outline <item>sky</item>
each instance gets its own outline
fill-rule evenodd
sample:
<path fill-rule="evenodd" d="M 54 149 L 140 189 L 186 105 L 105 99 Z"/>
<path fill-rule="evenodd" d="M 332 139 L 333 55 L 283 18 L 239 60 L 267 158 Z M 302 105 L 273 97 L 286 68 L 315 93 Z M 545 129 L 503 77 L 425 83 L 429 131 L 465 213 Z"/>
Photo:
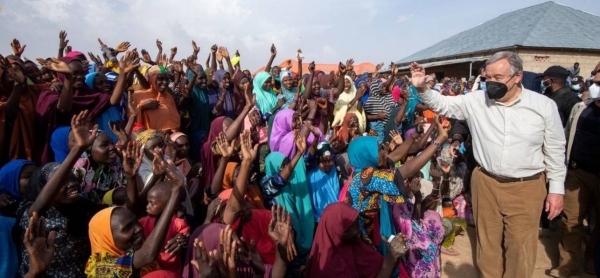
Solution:
<path fill-rule="evenodd" d="M 302 48 L 305 62 L 334 63 L 352 58 L 356 63 L 369 62 L 375 63 L 396 61 L 433 44 L 505 13 L 545 2 L 544 0 L 505 0 L 499 1 L 475 0 L 331 0 L 283 1 L 261 0 L 163 0 L 159 1 L 139 0 L 84 1 L 68 0 L 0 0 L 0 52 L 4 55 L 12 53 L 9 42 L 14 38 L 27 45 L 24 56 L 30 59 L 56 56 L 59 41 L 58 36 L 60 30 L 65 30 L 73 50 L 100 54 L 97 38 L 112 47 L 123 41 L 128 41 L 139 50 L 146 49 L 154 59 L 157 53 L 156 38 L 162 40 L 164 51 L 168 52 L 171 47 L 178 46 L 177 59 L 183 59 L 192 53 L 191 40 L 195 40 L 201 49 L 199 62 L 204 63 L 212 45 L 217 44 L 227 47 L 232 56 L 236 49 L 241 53 L 241 66 L 253 71 L 265 65 L 269 59 L 271 42 L 276 45 L 278 52 L 276 64 L 295 57 L 298 48 Z M 562 0 L 558 3 L 600 16 L 598 0 Z"/>

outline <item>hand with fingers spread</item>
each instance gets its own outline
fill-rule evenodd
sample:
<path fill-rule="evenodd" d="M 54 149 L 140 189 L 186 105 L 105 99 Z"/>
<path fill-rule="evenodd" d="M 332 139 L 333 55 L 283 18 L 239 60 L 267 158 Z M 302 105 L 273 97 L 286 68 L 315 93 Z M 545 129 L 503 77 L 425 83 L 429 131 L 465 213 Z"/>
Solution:
<path fill-rule="evenodd" d="M 122 165 L 124 173 L 128 177 L 133 177 L 137 175 L 139 169 L 142 162 L 143 154 L 143 150 L 141 150 L 141 143 L 136 141 L 131 141 L 127 143 L 127 148 L 122 151 L 123 161 Z"/>
<path fill-rule="evenodd" d="M 55 245 L 54 243 L 57 235 L 57 231 L 50 231 L 46 237 L 46 222 L 44 217 L 38 217 L 38 212 L 33 212 L 23 237 L 23 243 L 29 256 L 29 271 L 30 277 L 36 277 L 44 273 L 49 267 L 53 259 L 55 249 Z"/>
<path fill-rule="evenodd" d="M 120 53 L 125 52 L 129 49 L 130 45 L 131 44 L 127 41 L 126 41 L 118 44 L 114 49 L 117 54 Z"/>
<path fill-rule="evenodd" d="M 98 37 L 98 41 L 100 45 L 100 47 L 101 49 L 105 47 L 107 47 L 107 45 L 103 43 L 103 41 L 99 38 Z"/>
<path fill-rule="evenodd" d="M 307 147 L 306 138 L 302 136 L 298 135 L 300 134 L 298 132 L 295 137 L 296 150 L 300 153 L 304 153 L 305 152 Z"/>
<path fill-rule="evenodd" d="M 187 246 L 189 238 L 189 233 L 178 233 L 172 238 L 168 241 L 165 247 L 165 251 L 169 254 L 173 255 L 177 255 L 177 253 L 185 249 Z"/>
<path fill-rule="evenodd" d="M 67 47 L 69 40 L 66 40 L 67 36 L 67 33 L 63 30 L 62 29 L 59 33 L 59 50 L 63 50 Z"/>
<path fill-rule="evenodd" d="M 83 149 L 86 149 L 93 144 L 97 136 L 98 130 L 98 125 L 94 125 L 93 129 L 90 131 L 88 123 L 92 121 L 91 113 L 87 109 L 74 116 L 71 121 L 71 125 L 72 133 L 74 137 L 75 145 L 78 146 L 83 147 Z"/>
<path fill-rule="evenodd" d="M 192 259 L 190 263 L 195 267 L 197 273 L 199 278 L 205 278 L 214 277 L 218 275 L 217 271 L 215 267 L 216 265 L 215 261 L 211 260 L 210 256 L 209 256 L 204 244 L 198 239 L 194 239 L 194 259 Z"/>
<path fill-rule="evenodd" d="M 403 140 L 398 131 L 394 130 L 393 130 L 391 131 L 390 131 L 389 135 L 395 144 L 398 146 L 403 143 Z"/>
<path fill-rule="evenodd" d="M 136 53 L 132 52 L 133 51 L 128 51 L 127 53 L 120 58 L 119 65 L 120 72 L 126 74 L 131 72 L 139 67 L 140 66 L 139 62 L 140 60 L 141 59 L 136 57 Z"/>
<path fill-rule="evenodd" d="M 42 58 L 37 58 L 38 63 L 43 66 L 53 71 L 67 75 L 71 75 L 73 73 L 72 72 L 69 68 L 68 64 L 56 58 L 51 58 L 50 60 L 40 59 Z"/>
<path fill-rule="evenodd" d="M 152 163 L 153 167 L 152 171 L 155 176 L 161 176 L 165 174 L 167 170 L 167 164 L 163 157 L 163 152 L 160 150 L 154 150 L 153 153 L 153 159 Z"/>
<path fill-rule="evenodd" d="M 391 62 L 390 67 L 391 73 L 392 75 L 396 75 L 398 71 L 398 69 L 395 63 L 393 62 Z"/>
<path fill-rule="evenodd" d="M 427 76 L 425 70 L 422 66 L 417 63 L 412 62 L 409 66 L 409 70 L 411 71 L 411 84 L 419 90 L 419 92 L 423 92 L 427 89 L 425 81 Z"/>
<path fill-rule="evenodd" d="M 289 248 L 290 242 L 293 246 L 293 240 L 291 240 L 291 224 L 291 217 L 290 213 L 286 211 L 284 207 L 278 205 L 277 207 L 273 206 L 271 209 L 272 218 L 269 224 L 269 228 L 268 233 L 271 238 L 278 246 L 280 248 L 287 251 L 287 258 L 290 262 L 297 254 L 295 251 L 295 246 L 291 249 Z"/>
<path fill-rule="evenodd" d="M 22 53 L 23 53 L 26 47 L 26 45 L 21 46 L 20 41 L 15 38 L 10 44 L 14 54 L 19 57 L 21 57 Z"/>
<path fill-rule="evenodd" d="M 221 46 L 219 46 L 216 54 L 216 60 L 217 62 L 221 62 L 223 58 L 223 47 Z"/>
<path fill-rule="evenodd" d="M 230 142 L 229 143 L 224 132 L 221 132 L 217 137 L 216 142 L 222 157 L 226 158 L 230 158 L 233 154 L 234 152 L 234 148 Z"/>
<path fill-rule="evenodd" d="M 226 59 L 229 59 L 230 57 L 230 55 L 227 48 L 225 47 L 220 47 L 221 56 Z"/>
<path fill-rule="evenodd" d="M 258 144 L 257 144 L 253 146 L 253 143 L 251 137 L 251 132 L 247 130 L 243 132 L 242 137 L 242 153 L 243 159 L 249 161 L 253 161 L 256 159 L 258 152 Z"/>
<path fill-rule="evenodd" d="M 118 122 L 108 122 L 109 127 L 111 131 L 115 134 L 118 140 L 121 144 L 126 145 L 129 141 L 130 136 L 126 133 L 125 128 L 121 121 L 116 121 Z"/>
<path fill-rule="evenodd" d="M 154 63 L 153 62 L 149 53 L 144 49 L 142 49 L 141 52 L 142 56 L 141 60 L 145 63 L 150 64 Z"/>
<path fill-rule="evenodd" d="M 235 273 L 236 269 L 236 259 L 237 243 L 238 241 L 234 239 L 233 229 L 232 231 L 231 225 L 227 225 L 224 229 L 220 231 L 220 243 L 221 261 L 226 268 L 228 273 Z"/>

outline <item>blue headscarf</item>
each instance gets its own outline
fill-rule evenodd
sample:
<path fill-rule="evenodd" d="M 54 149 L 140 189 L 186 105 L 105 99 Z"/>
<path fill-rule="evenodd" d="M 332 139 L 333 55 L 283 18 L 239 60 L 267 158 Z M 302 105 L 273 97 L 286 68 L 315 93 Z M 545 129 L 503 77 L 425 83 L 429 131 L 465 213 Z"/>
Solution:
<path fill-rule="evenodd" d="M 270 78 L 271 78 L 271 74 L 267 72 L 262 71 L 255 76 L 253 80 L 253 92 L 256 96 L 256 102 L 260 109 L 260 111 L 263 115 L 270 112 L 277 104 L 277 98 L 273 91 L 270 89 L 267 91 L 262 88 L 263 84 Z"/>
<path fill-rule="evenodd" d="M 297 91 L 297 87 L 292 87 L 292 89 L 290 90 L 286 89 L 282 83 L 281 88 L 282 92 L 280 97 L 278 98 L 283 98 L 287 101 L 286 102 L 282 107 L 282 109 L 286 109 L 291 105 L 294 100 Z M 292 76 L 291 72 L 287 71 L 281 71 L 280 76 L 279 75 L 281 82 L 283 82 L 284 76 L 290 76 L 288 77 L 292 78 Z"/>
<path fill-rule="evenodd" d="M 29 165 L 36 165 L 32 162 L 27 160 L 21 159 L 17 159 L 9 162 L 3 166 L 0 170 L 0 192 L 6 191 L 13 197 L 21 199 L 21 196 L 19 182 L 21 172 L 24 166 Z"/>
<path fill-rule="evenodd" d="M 62 163 L 66 158 L 70 150 L 68 145 L 69 141 L 69 134 L 71 130 L 71 126 L 63 126 L 59 127 L 52 133 L 50 141 L 50 145 L 55 155 L 54 160 L 59 163 Z"/>
<path fill-rule="evenodd" d="M 409 88 L 410 96 L 407 105 L 405 109 L 406 118 L 406 122 L 403 125 L 403 130 L 406 131 L 409 129 L 414 127 L 413 123 L 414 117 L 414 113 L 417 105 L 421 100 L 420 96 L 418 94 L 417 90 L 412 84 Z"/>
<path fill-rule="evenodd" d="M 377 168 L 378 166 L 379 150 L 378 146 L 377 137 L 369 136 L 361 136 L 351 141 L 348 148 L 348 156 L 350 165 L 355 168 L 353 172 L 356 173 L 362 172 L 363 169 L 369 167 Z"/>
<path fill-rule="evenodd" d="M 98 72 L 94 72 L 87 74 L 85 77 L 85 83 L 87 86 L 89 88 L 93 90 L 94 90 L 94 81 L 96 77 L 97 76 L 102 74 Z"/>
<path fill-rule="evenodd" d="M 358 90 L 360 82 L 364 82 L 367 83 L 367 89 L 362 98 L 361 97 L 361 102 L 363 106 L 369 98 L 370 88 L 369 84 L 368 83 L 367 77 L 360 77 L 362 78 L 358 78 L 355 82 L 355 86 Z"/>

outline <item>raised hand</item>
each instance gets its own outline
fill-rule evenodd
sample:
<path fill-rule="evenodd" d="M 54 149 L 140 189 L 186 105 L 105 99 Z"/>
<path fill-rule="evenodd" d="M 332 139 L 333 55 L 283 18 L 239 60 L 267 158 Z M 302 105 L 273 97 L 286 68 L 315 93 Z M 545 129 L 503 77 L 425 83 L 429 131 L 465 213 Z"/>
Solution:
<path fill-rule="evenodd" d="M 270 50 L 272 58 L 273 56 L 274 58 L 277 54 L 277 50 L 274 44 L 272 44 Z"/>
<path fill-rule="evenodd" d="M 227 141 L 227 140 L 226 136 L 224 132 L 221 132 L 217 137 L 216 141 L 217 143 L 217 147 L 218 147 L 221 154 L 224 158 L 229 158 L 233 155 L 234 151 L 234 149 L 231 143 Z"/>
<path fill-rule="evenodd" d="M 221 47 L 220 49 L 221 55 L 223 58 L 228 59 L 230 58 L 230 55 L 227 48 L 225 47 Z"/>
<path fill-rule="evenodd" d="M 117 121 L 119 122 L 108 122 L 109 127 L 113 133 L 117 136 L 118 140 L 121 144 L 125 144 L 129 141 L 129 137 L 125 131 L 124 127 L 121 123 L 123 122 L 121 121 Z"/>
<path fill-rule="evenodd" d="M 171 47 L 171 56 L 175 56 L 177 53 L 177 47 L 173 47 L 172 49 Z"/>
<path fill-rule="evenodd" d="M 160 150 L 155 150 L 154 149 L 153 154 L 154 157 L 152 162 L 153 170 L 153 174 L 156 176 L 161 176 L 165 174 L 167 170 L 167 163 L 164 159 L 163 156 L 163 152 Z"/>
<path fill-rule="evenodd" d="M 137 174 L 141 164 L 142 163 L 143 153 L 140 142 L 134 141 L 129 141 L 126 149 L 122 151 L 123 161 L 122 166 L 123 170 L 127 177 L 133 177 Z"/>
<path fill-rule="evenodd" d="M 24 51 L 26 47 L 26 45 L 21 46 L 20 42 L 15 37 L 11 43 L 11 47 L 13 50 L 13 52 L 15 55 L 20 57 Z"/>
<path fill-rule="evenodd" d="M 218 62 L 222 61 L 223 57 L 222 50 L 223 52 L 223 47 L 219 46 L 218 49 L 217 53 L 216 54 L 216 59 Z"/>
<path fill-rule="evenodd" d="M 38 63 L 43 66 L 48 68 L 53 71 L 60 73 L 67 74 L 72 74 L 72 72 L 69 68 L 68 64 L 56 58 L 51 58 L 50 60 L 40 59 L 42 58 L 37 58 Z"/>
<path fill-rule="evenodd" d="M 180 74 L 183 73 L 183 63 L 179 61 L 174 61 L 172 62 L 173 66 L 173 70 L 178 73 Z"/>
<path fill-rule="evenodd" d="M 295 137 L 296 137 L 295 140 L 296 148 L 298 153 L 304 153 L 307 147 L 306 138 L 302 136 L 298 135 L 300 134 L 298 132 Z M 316 138 L 315 140 L 317 140 Z"/>
<path fill-rule="evenodd" d="M 195 253 L 194 259 L 190 262 L 195 268 L 199 278 L 206 278 L 216 276 L 217 272 L 215 268 L 215 262 L 208 256 L 207 251 L 204 244 L 196 238 L 194 241 L 194 255 Z"/>
<path fill-rule="evenodd" d="M 89 52 L 87 53 L 89 57 L 92 62 L 97 63 L 99 62 L 96 57 L 92 52 Z"/>
<path fill-rule="evenodd" d="M 67 36 L 67 33 L 63 30 L 62 29 L 59 33 L 59 49 L 64 50 L 68 44 L 69 40 L 66 40 Z"/>
<path fill-rule="evenodd" d="M 408 248 L 406 244 L 407 242 L 406 236 L 401 233 L 398 233 L 389 243 L 388 240 L 383 236 L 381 236 L 383 242 L 387 245 L 388 255 L 397 260 L 404 256 L 408 250 Z"/>
<path fill-rule="evenodd" d="M 54 243 L 57 235 L 57 231 L 50 231 L 46 238 L 46 222 L 44 217 L 38 218 L 38 212 L 33 212 L 23 238 L 23 243 L 29 255 L 29 272 L 35 276 L 43 274 L 49 267 L 54 255 L 55 249 L 55 245 Z"/>
<path fill-rule="evenodd" d="M 302 51 L 301 49 L 298 49 L 297 53 L 297 57 L 298 61 L 302 61 L 303 60 L 303 56 Z"/>
<path fill-rule="evenodd" d="M 350 59 L 346 61 L 345 68 L 346 72 L 353 71 L 354 61 L 353 59 Z"/>
<path fill-rule="evenodd" d="M 393 130 L 391 131 L 390 131 L 389 135 L 393 141 L 397 146 L 403 143 L 403 139 L 402 138 L 398 132 L 399 131 Z"/>
<path fill-rule="evenodd" d="M 249 86 L 246 86 L 244 91 L 244 95 L 246 102 L 246 107 L 252 107 L 255 105 L 256 101 L 256 95 L 254 94 L 252 94 L 252 92 L 250 88 L 251 86 L 247 85 Z"/>
<path fill-rule="evenodd" d="M 103 43 L 103 41 L 99 38 L 98 37 L 98 41 L 100 45 L 100 47 L 101 49 L 107 46 L 107 45 Z"/>
<path fill-rule="evenodd" d="M 194 55 L 197 55 L 200 51 L 200 46 L 199 48 L 194 40 L 192 40 L 192 46 Z"/>
<path fill-rule="evenodd" d="M 166 54 L 163 54 L 160 59 L 160 60 L 155 62 L 160 65 L 161 65 L 165 68 L 167 68 L 168 62 L 168 60 Z"/>
<path fill-rule="evenodd" d="M 417 88 L 424 88 L 426 87 L 425 82 L 426 78 L 426 74 L 425 70 L 422 66 L 415 62 L 414 62 L 409 65 L 409 68 L 411 72 L 411 84 Z"/>
<path fill-rule="evenodd" d="M 119 67 L 121 73 L 125 73 L 126 74 L 131 72 L 136 69 L 140 66 L 139 61 L 140 63 L 140 58 L 137 58 L 135 53 L 132 51 L 127 51 L 125 55 L 120 58 Z"/>
<path fill-rule="evenodd" d="M 314 73 L 315 67 L 315 62 L 313 61 L 309 64 L 308 69 L 311 74 Z"/>
<path fill-rule="evenodd" d="M 291 218 L 290 213 L 286 211 L 284 207 L 277 205 L 276 207 L 274 206 L 271 208 L 272 218 L 269 224 L 269 228 L 268 233 L 271 238 L 276 244 L 287 247 L 287 245 L 291 228 Z"/>
<path fill-rule="evenodd" d="M 213 55 L 217 55 L 216 54 L 218 50 L 218 46 L 216 44 L 212 46 L 211 48 L 211 52 Z"/>
<path fill-rule="evenodd" d="M 220 231 L 220 240 L 221 256 L 222 260 L 229 271 L 235 270 L 235 258 L 237 247 L 237 240 L 234 240 L 233 232 L 230 225 L 227 225 L 224 229 Z"/>
<path fill-rule="evenodd" d="M 124 52 L 128 50 L 130 46 L 130 43 L 127 41 L 123 42 L 122 42 L 119 44 L 114 48 L 115 52 L 120 53 Z"/>
<path fill-rule="evenodd" d="M 338 67 L 338 72 L 341 74 L 346 74 L 347 72 L 345 64 L 344 64 L 341 62 L 339 62 Z"/>
<path fill-rule="evenodd" d="M 90 133 L 88 125 L 89 122 L 91 122 L 92 117 L 89 111 L 85 110 L 76 115 L 72 116 L 71 125 L 72 133 L 74 136 L 75 141 L 75 145 L 86 149 L 92 145 L 96 138 L 98 133 L 98 126 L 96 123 Z"/>
<path fill-rule="evenodd" d="M 149 53 L 144 49 L 142 49 L 141 52 L 142 56 L 141 60 L 145 63 L 149 64 L 153 63 L 153 62 Z"/>
<path fill-rule="evenodd" d="M 398 71 L 396 64 L 393 62 L 391 62 L 390 67 L 391 73 L 392 75 L 396 75 Z"/>
<path fill-rule="evenodd" d="M 257 144 L 253 146 L 252 138 L 251 136 L 251 132 L 247 130 L 245 130 L 242 135 L 242 154 L 243 158 L 248 160 L 253 162 L 256 158 L 258 153 L 258 144 Z"/>
<path fill-rule="evenodd" d="M 156 41 L 156 45 L 160 52 L 161 50 L 162 52 L 162 43 L 158 38 Z"/>

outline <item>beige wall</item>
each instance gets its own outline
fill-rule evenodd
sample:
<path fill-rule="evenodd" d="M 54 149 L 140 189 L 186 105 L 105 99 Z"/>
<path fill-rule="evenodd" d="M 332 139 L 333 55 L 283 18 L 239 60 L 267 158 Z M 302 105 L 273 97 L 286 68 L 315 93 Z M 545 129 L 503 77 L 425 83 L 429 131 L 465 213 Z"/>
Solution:
<path fill-rule="evenodd" d="M 579 74 L 585 78 L 590 77 L 590 73 L 600 61 L 600 51 L 592 52 L 566 51 L 542 50 L 531 50 L 521 49 L 517 51 L 523 60 L 524 66 L 524 70 L 535 72 L 542 72 L 549 67 L 555 65 L 559 65 L 567 68 L 572 67 L 575 62 L 579 62 L 581 70 Z M 539 59 L 540 57 L 544 57 L 547 56 L 547 58 Z"/>

